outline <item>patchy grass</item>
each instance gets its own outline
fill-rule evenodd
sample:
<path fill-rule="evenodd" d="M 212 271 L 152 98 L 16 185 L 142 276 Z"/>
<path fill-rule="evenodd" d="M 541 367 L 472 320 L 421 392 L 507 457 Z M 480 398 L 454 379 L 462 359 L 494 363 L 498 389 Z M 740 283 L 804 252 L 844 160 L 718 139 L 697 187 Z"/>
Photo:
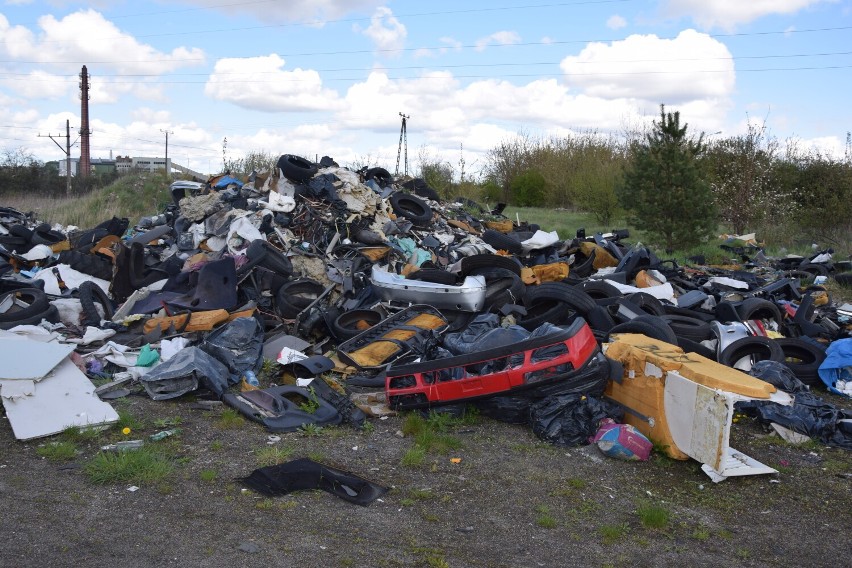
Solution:
<path fill-rule="evenodd" d="M 603 544 L 608 545 L 614 544 L 620 541 L 627 533 L 629 529 L 628 525 L 625 523 L 619 523 L 621 524 L 605 525 L 599 527 L 598 531 L 601 536 Z"/>
<path fill-rule="evenodd" d="M 401 459 L 401 465 L 409 467 L 416 467 L 422 465 L 425 459 L 426 451 L 423 447 L 415 445 L 415 446 L 406 451 L 406 452 Z"/>
<path fill-rule="evenodd" d="M 412 489 L 410 493 L 411 498 L 420 501 L 424 501 L 433 500 L 437 497 L 431 490 L 425 489 Z"/>
<path fill-rule="evenodd" d="M 641 502 L 637 508 L 637 514 L 644 527 L 655 529 L 662 529 L 668 526 L 670 519 L 670 513 L 668 509 L 658 504 L 646 502 Z"/>
<path fill-rule="evenodd" d="M 117 411 L 119 418 L 115 425 L 115 427 L 120 431 L 126 428 L 130 428 L 131 431 L 144 429 L 145 425 L 143 421 L 126 410 L 119 410 Z"/>
<path fill-rule="evenodd" d="M 217 422 L 217 426 L 222 429 L 238 429 L 243 427 L 246 421 L 243 417 L 237 410 L 228 408 L 223 411 Z"/>
<path fill-rule="evenodd" d="M 98 439 L 103 432 L 103 428 L 91 428 L 69 427 L 61 433 L 62 440 L 70 443 L 79 444 L 84 444 Z"/>
<path fill-rule="evenodd" d="M 171 428 L 182 424 L 182 417 L 176 416 L 172 417 L 157 419 L 153 421 L 153 426 L 157 429 L 162 429 Z"/>
<path fill-rule="evenodd" d="M 286 461 L 292 453 L 292 448 L 275 446 L 266 446 L 254 451 L 255 456 L 258 467 L 265 467 L 275 465 Z"/>
<path fill-rule="evenodd" d="M 705 541 L 709 539 L 711 535 L 710 531 L 707 527 L 703 526 L 699 526 L 694 529 L 692 536 L 693 539 L 701 541 Z"/>
<path fill-rule="evenodd" d="M 116 483 L 121 482 L 139 484 L 162 481 L 172 473 L 174 468 L 172 460 L 161 451 L 150 446 L 144 446 L 136 450 L 113 452 L 101 452 L 97 454 L 84 467 L 84 471 L 92 482 L 99 484 Z"/>
<path fill-rule="evenodd" d="M 314 437 L 318 436 L 323 432 L 323 428 L 313 423 L 309 423 L 307 424 L 303 424 L 299 429 L 300 432 L 309 437 Z"/>
<path fill-rule="evenodd" d="M 201 481 L 209 483 L 215 481 L 218 477 L 219 473 L 215 470 L 206 469 L 208 470 L 203 470 L 199 473 L 199 477 Z"/>
<path fill-rule="evenodd" d="M 538 505 L 535 510 L 539 515 L 536 520 L 536 524 L 542 528 L 551 529 L 556 527 L 558 523 L 555 517 L 551 513 L 550 508 L 545 505 Z"/>
<path fill-rule="evenodd" d="M 224 448 L 224 443 L 220 440 L 215 440 L 210 443 L 209 447 L 211 451 L 220 451 Z"/>
<path fill-rule="evenodd" d="M 77 454 L 77 447 L 75 443 L 67 441 L 54 441 L 38 447 L 36 450 L 37 454 L 51 461 L 69 461 L 75 458 Z"/>

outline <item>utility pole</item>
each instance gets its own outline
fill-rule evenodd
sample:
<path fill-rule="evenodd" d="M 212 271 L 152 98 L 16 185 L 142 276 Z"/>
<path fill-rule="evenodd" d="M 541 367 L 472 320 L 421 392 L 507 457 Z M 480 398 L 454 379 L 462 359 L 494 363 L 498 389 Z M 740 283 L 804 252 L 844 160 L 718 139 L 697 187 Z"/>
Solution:
<path fill-rule="evenodd" d="M 399 115 L 402 119 L 396 167 L 395 175 L 399 174 L 400 159 L 403 149 L 403 143 L 404 145 L 404 175 L 408 176 L 408 166 L 407 143 L 407 119 L 411 117 L 400 112 Z"/>
<path fill-rule="evenodd" d="M 65 153 L 66 157 L 66 196 L 71 196 L 71 166 L 70 145 L 71 147 L 70 138 L 70 120 L 66 119 L 66 133 L 64 137 L 66 138 L 66 146 L 64 150 L 51 133 L 45 136 L 48 137 Z M 60 134 L 56 134 L 57 139 L 58 138 L 63 136 Z M 46 137 L 40 134 L 39 133 L 38 137 Z"/>
<path fill-rule="evenodd" d="M 161 132 L 165 134 L 165 161 L 166 175 L 167 179 L 171 180 L 171 170 L 168 158 L 168 140 L 169 134 L 175 133 L 172 131 L 160 129 L 160 133 Z"/>

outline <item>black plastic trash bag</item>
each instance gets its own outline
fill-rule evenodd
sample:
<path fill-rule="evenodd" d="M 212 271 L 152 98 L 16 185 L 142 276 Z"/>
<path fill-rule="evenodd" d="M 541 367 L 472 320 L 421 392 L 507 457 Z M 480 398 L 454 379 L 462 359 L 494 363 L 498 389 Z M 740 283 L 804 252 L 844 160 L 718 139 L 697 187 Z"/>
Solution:
<path fill-rule="evenodd" d="M 264 339 L 263 325 L 254 317 L 242 317 L 234 320 L 210 333 L 200 346 L 202 350 L 216 358 L 220 362 L 227 366 L 229 373 L 229 382 L 233 384 L 237 383 L 247 370 L 258 372 L 262 366 L 263 360 L 262 352 Z"/>
<path fill-rule="evenodd" d="M 520 326 L 515 325 L 504 328 L 499 326 L 499 315 L 487 313 L 476 316 L 462 332 L 446 334 L 443 344 L 453 355 L 463 355 L 509 345 L 513 345 L 529 338 L 530 333 Z"/>
<path fill-rule="evenodd" d="M 852 412 L 840 409 L 816 396 L 809 393 L 795 394 L 795 400 L 792 405 L 788 406 L 770 402 L 762 402 L 755 404 L 753 408 L 741 408 L 749 414 L 756 415 L 760 421 L 768 423 L 775 423 L 801 434 L 806 435 L 827 445 L 839 447 L 852 450 Z M 736 409 L 741 409 L 738 403 Z"/>
<path fill-rule="evenodd" d="M 228 388 L 228 379 L 229 375 L 227 367 L 215 358 L 205 352 L 198 347 L 193 346 L 182 349 L 173 357 L 157 366 L 140 379 L 146 391 L 153 400 L 164 400 L 178 397 L 195 390 L 202 384 L 220 398 Z"/>
<path fill-rule="evenodd" d="M 560 446 L 575 446 L 588 445 L 590 437 L 594 436 L 604 418 L 611 418 L 620 423 L 623 417 L 623 409 L 613 403 L 580 394 L 571 394 L 546 398 L 532 405 L 530 409 L 530 421 L 534 433 L 541 439 Z"/>
<path fill-rule="evenodd" d="M 811 389 L 796 377 L 795 373 L 787 366 L 780 362 L 769 360 L 763 360 L 755 363 L 752 367 L 748 374 L 771 384 L 779 389 L 792 394 L 807 393 Z"/>
<path fill-rule="evenodd" d="M 271 496 L 285 495 L 295 491 L 321 489 L 347 501 L 366 506 L 387 492 L 388 488 L 373 483 L 350 473 L 323 465 L 307 458 L 303 458 L 286 463 L 255 469 L 249 476 L 239 479 L 248 487 L 264 495 Z"/>

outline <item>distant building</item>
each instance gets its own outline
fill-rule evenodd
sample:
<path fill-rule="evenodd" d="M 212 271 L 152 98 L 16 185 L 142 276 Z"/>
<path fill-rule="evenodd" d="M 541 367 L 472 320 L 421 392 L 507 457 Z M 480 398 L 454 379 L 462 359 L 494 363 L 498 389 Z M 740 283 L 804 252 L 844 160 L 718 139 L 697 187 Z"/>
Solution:
<path fill-rule="evenodd" d="M 58 173 L 59 177 L 66 177 L 67 173 L 66 168 L 67 163 L 65 159 L 58 161 Z M 71 174 L 74 178 L 77 174 L 79 163 L 79 158 L 71 158 L 70 162 Z"/>
<path fill-rule="evenodd" d="M 139 157 L 134 157 L 132 160 L 132 168 L 136 170 L 154 172 L 154 171 L 163 170 L 171 171 L 171 159 L 166 160 L 165 158 Z"/>
<path fill-rule="evenodd" d="M 131 172 L 133 168 L 133 159 L 129 155 L 124 157 L 118 155 L 115 159 L 115 167 L 118 174 L 121 175 L 126 174 Z"/>
<path fill-rule="evenodd" d="M 90 159 L 91 169 L 91 173 L 95 175 L 109 175 L 116 172 L 116 161 L 109 159 Z"/>

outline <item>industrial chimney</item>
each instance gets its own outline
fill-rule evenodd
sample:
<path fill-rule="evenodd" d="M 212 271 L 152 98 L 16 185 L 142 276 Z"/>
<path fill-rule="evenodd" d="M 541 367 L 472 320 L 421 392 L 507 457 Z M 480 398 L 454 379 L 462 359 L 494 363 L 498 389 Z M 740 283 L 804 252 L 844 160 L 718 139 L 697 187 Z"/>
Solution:
<path fill-rule="evenodd" d="M 81 152 L 79 164 L 79 175 L 82 177 L 89 177 L 91 165 L 90 152 L 90 142 L 89 137 L 90 133 L 88 105 L 89 97 L 89 89 L 87 68 L 84 64 L 80 75 L 81 119 L 81 125 L 79 133 L 81 138 Z"/>

